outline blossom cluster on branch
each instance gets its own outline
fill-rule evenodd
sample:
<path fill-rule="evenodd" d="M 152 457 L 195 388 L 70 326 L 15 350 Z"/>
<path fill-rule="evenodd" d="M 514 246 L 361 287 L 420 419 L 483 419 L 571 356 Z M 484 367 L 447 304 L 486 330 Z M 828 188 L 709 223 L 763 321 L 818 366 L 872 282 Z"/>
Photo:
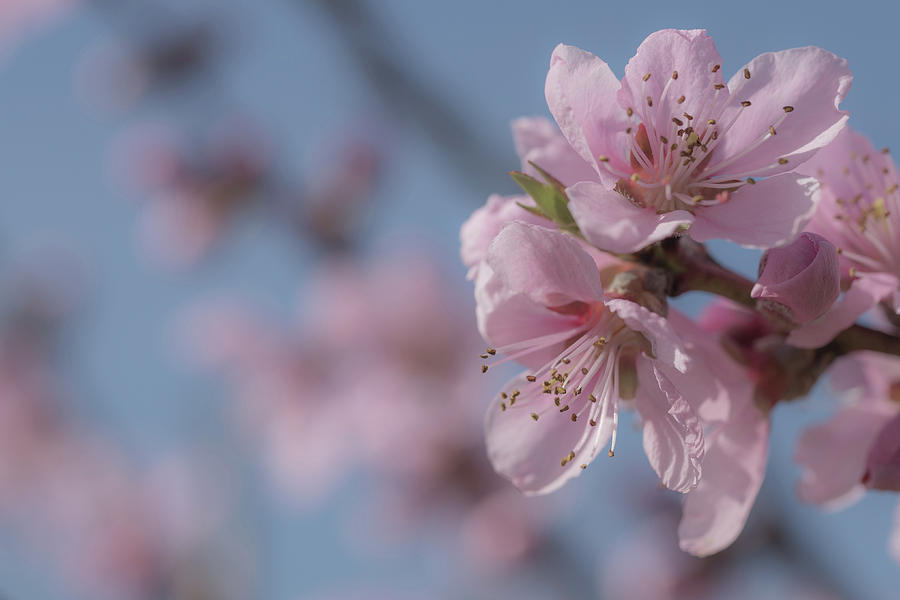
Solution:
<path fill-rule="evenodd" d="M 461 228 L 461 253 L 475 287 L 478 328 L 488 344 L 481 370 L 512 360 L 526 367 L 493 400 L 485 420 L 488 455 L 495 469 L 528 495 L 552 492 L 586 468 L 601 452 L 614 456 L 620 411 L 632 408 L 639 416 L 646 456 L 664 486 L 685 495 L 679 531 L 681 549 L 702 557 L 725 549 L 740 535 L 764 479 L 772 407 L 806 395 L 820 376 L 831 370 L 835 387 L 848 400 L 835 419 L 802 435 L 796 455 L 805 472 L 798 489 L 803 499 L 825 504 L 857 496 L 866 489 L 900 490 L 900 339 L 893 334 L 900 312 L 900 179 L 892 159 L 847 126 L 848 114 L 839 108 L 853 80 L 846 61 L 814 46 L 761 54 L 725 81 L 717 48 L 704 31 L 663 30 L 649 35 L 628 63 L 621 81 L 601 58 L 564 44 L 552 52 L 545 97 L 556 124 L 540 117 L 515 120 L 512 132 L 523 170 L 511 174 L 526 194 L 491 197 Z M 714 261 L 702 243 L 713 238 L 764 251 L 755 284 Z M 701 290 L 720 296 L 695 321 L 669 307 L 666 298 Z M 876 329 L 856 324 L 857 318 L 880 306 L 887 319 Z"/>

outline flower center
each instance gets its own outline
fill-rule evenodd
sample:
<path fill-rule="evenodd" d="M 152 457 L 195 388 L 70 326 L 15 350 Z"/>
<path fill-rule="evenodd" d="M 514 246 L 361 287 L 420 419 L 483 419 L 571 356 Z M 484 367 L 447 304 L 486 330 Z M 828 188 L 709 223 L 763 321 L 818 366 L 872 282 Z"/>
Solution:
<path fill-rule="evenodd" d="M 748 100 L 741 101 L 738 107 L 731 103 L 729 91 L 723 82 L 712 83 L 710 88 L 697 90 L 700 102 L 690 102 L 691 112 L 683 109 L 687 100 L 686 96 L 673 91 L 673 85 L 678 79 L 677 69 L 667 80 L 658 96 L 648 93 L 647 83 L 655 74 L 647 73 L 643 78 L 638 105 L 625 107 L 629 122 L 624 132 L 628 143 L 626 160 L 617 167 L 605 156 L 597 157 L 605 168 L 620 178 L 616 188 L 641 206 L 653 208 L 660 212 L 682 209 L 690 211 L 696 206 L 713 205 L 726 202 L 732 193 L 747 183 L 756 183 L 752 175 L 762 176 L 788 163 L 787 158 L 780 158 L 773 164 L 745 173 L 731 171 L 727 168 L 777 134 L 777 129 L 793 110 L 793 106 L 784 106 L 782 115 L 762 131 L 759 136 L 745 148 L 733 155 L 714 162 L 714 151 L 751 104 Z M 744 77 L 750 78 L 750 69 L 744 69 Z M 719 72 L 720 64 L 711 68 L 713 73 Z"/>
<path fill-rule="evenodd" d="M 593 444 L 592 455 L 608 436 L 612 437 L 608 456 L 614 456 L 618 419 L 618 399 L 633 399 L 637 386 L 635 360 L 641 351 L 649 351 L 649 343 L 644 336 L 628 328 L 624 322 L 601 302 L 590 305 L 582 304 L 588 311 L 579 315 L 581 322 L 573 329 L 549 336 L 544 336 L 495 349 L 491 348 L 481 357 L 486 358 L 498 352 L 505 354 L 503 361 L 519 358 L 561 342 L 565 347 L 554 358 L 525 378 L 526 383 L 536 389 L 522 391 L 518 388 L 501 392 L 500 411 L 519 409 L 528 410 L 532 419 L 537 423 L 543 418 L 564 418 L 576 423 L 589 424 L 580 442 L 567 456 L 561 457 L 561 466 L 566 466 L 587 443 Z M 554 311 L 569 314 L 568 309 Z M 482 371 L 487 371 L 487 365 L 482 365 Z"/>
<path fill-rule="evenodd" d="M 853 264 L 855 270 L 863 271 L 888 272 L 900 274 L 900 247 L 895 230 L 900 200 L 900 188 L 896 169 L 885 148 L 877 155 L 850 153 L 849 162 L 840 169 L 840 175 L 827 173 L 820 169 L 816 172 L 820 179 L 841 177 L 840 188 L 853 190 L 856 194 L 851 197 L 841 197 L 833 193 L 830 208 L 834 223 L 825 224 L 835 229 L 833 237 L 839 244 L 838 252 Z"/>

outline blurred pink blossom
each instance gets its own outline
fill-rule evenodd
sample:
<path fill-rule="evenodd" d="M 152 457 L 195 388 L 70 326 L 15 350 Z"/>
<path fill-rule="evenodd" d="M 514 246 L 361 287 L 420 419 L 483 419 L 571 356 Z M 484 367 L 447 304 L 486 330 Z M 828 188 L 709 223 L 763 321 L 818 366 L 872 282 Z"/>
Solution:
<path fill-rule="evenodd" d="M 799 439 L 796 447 L 795 458 L 804 470 L 797 488 L 800 499 L 835 509 L 841 508 L 858 500 L 868 488 L 897 490 L 896 422 L 900 411 L 900 362 L 897 358 L 871 352 L 858 352 L 837 361 L 831 371 L 833 388 L 844 398 L 841 407 L 829 421 L 807 429 Z"/>
<path fill-rule="evenodd" d="M 119 170 L 123 179 L 147 196 L 138 232 L 141 245 L 151 258 L 167 266 L 188 267 L 208 254 L 237 216 L 255 203 L 268 163 L 264 145 L 258 136 L 245 126 L 231 123 L 212 134 L 205 147 L 195 150 L 176 134 L 158 125 L 134 129 L 114 146 L 116 158 L 113 167 Z"/>

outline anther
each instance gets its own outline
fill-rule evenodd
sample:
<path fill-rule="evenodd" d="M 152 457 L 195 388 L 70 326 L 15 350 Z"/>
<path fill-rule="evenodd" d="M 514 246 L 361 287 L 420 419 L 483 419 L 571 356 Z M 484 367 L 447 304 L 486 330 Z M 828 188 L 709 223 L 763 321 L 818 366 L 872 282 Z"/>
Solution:
<path fill-rule="evenodd" d="M 577 414 L 575 413 L 573 413 L 570 418 L 572 422 L 577 422 Z"/>
<path fill-rule="evenodd" d="M 561 404 L 560 399 L 559 397 L 555 397 L 554 399 L 554 403 L 558 408 Z"/>
<path fill-rule="evenodd" d="M 565 405 L 558 411 L 561 413 L 566 412 L 570 407 L 569 405 Z"/>
<path fill-rule="evenodd" d="M 744 74 L 745 79 L 750 79 L 751 75 L 749 70 L 748 68 L 744 68 L 743 74 Z"/>
<path fill-rule="evenodd" d="M 597 399 L 594 394 L 590 394 L 589 396 L 589 400 L 592 402 L 596 403 L 597 401 Z"/>
<path fill-rule="evenodd" d="M 531 417 L 534 421 L 538 421 L 539 417 L 540 416 L 536 413 L 531 413 Z"/>
<path fill-rule="evenodd" d="M 688 120 L 693 120 L 694 117 L 691 115 L 685 112 L 684 114 L 683 112 L 684 117 Z"/>
<path fill-rule="evenodd" d="M 721 65 L 719 64 L 715 64 L 717 65 L 714 65 L 711 71 L 712 73 L 718 72 L 721 67 Z"/>
<path fill-rule="evenodd" d="M 479 355 L 481 359 L 486 359 L 490 356 L 486 353 L 484 354 Z"/>
<path fill-rule="evenodd" d="M 590 418 L 589 423 L 591 427 L 595 427 L 597 424 L 596 420 Z"/>
<path fill-rule="evenodd" d="M 681 127 L 684 125 L 683 121 L 682 121 L 676 117 L 673 117 L 672 120 L 674 123 L 680 127 Z"/>
<path fill-rule="evenodd" d="M 789 113 L 793 111 L 795 107 L 791 106 L 784 106 L 783 109 L 785 113 Z"/>
<path fill-rule="evenodd" d="M 586 375 L 588 374 L 588 370 L 586 367 L 582 367 L 581 369 L 581 373 L 584 375 Z"/>
<path fill-rule="evenodd" d="M 610 457 L 614 457 L 615 455 L 614 451 L 613 450 L 609 450 L 608 452 L 608 456 Z"/>
<path fill-rule="evenodd" d="M 652 73 L 648 72 L 643 76 L 643 81 L 648 81 L 651 76 L 651 74 Z"/>
<path fill-rule="evenodd" d="M 507 410 L 507 407 L 505 403 L 501 402 L 500 407 L 502 412 Z"/>
<path fill-rule="evenodd" d="M 488 370 L 488 366 L 485 364 L 484 363 L 481 367 L 481 371 L 482 373 L 486 373 Z"/>
<path fill-rule="evenodd" d="M 881 149 L 881 152 L 884 154 L 889 154 L 890 152 L 889 148 L 887 147 L 885 147 Z"/>
<path fill-rule="evenodd" d="M 581 464 L 580 467 L 583 471 L 584 470 L 587 468 L 587 464 Z"/>
<path fill-rule="evenodd" d="M 630 180 L 633 182 L 637 182 L 639 179 L 639 177 L 637 173 L 633 173 L 630 177 Z"/>
<path fill-rule="evenodd" d="M 720 90 L 724 88 L 725 88 L 725 84 L 721 83 L 718 83 L 714 85 L 714 87 L 716 90 Z"/>
<path fill-rule="evenodd" d="M 536 380 L 536 376 L 532 375 L 527 375 L 526 378 L 527 381 L 531 382 L 535 382 Z"/>
<path fill-rule="evenodd" d="M 716 124 L 716 120 L 714 119 L 709 119 L 707 122 L 708 125 L 714 125 Z"/>
<path fill-rule="evenodd" d="M 677 104 L 682 104 L 685 100 L 686 99 L 684 95 L 682 95 L 676 100 Z"/>
<path fill-rule="evenodd" d="M 629 106 L 626 110 L 627 116 L 629 116 L 629 117 L 633 116 L 633 109 L 630 107 Z"/>
<path fill-rule="evenodd" d="M 501 398 L 505 400 L 506 398 L 507 400 L 508 396 L 505 392 L 501 392 L 500 394 Z"/>
<path fill-rule="evenodd" d="M 751 177 L 748 177 L 746 181 L 748 183 L 752 185 L 756 183 L 755 179 Z"/>
<path fill-rule="evenodd" d="M 651 96 L 647 96 L 646 99 L 646 101 L 649 107 L 652 107 L 653 105 L 652 98 Z"/>
<path fill-rule="evenodd" d="M 787 164 L 789 163 L 788 159 L 782 157 L 778 159 L 778 163 L 782 165 Z"/>
<path fill-rule="evenodd" d="M 678 72 L 676 69 L 674 72 L 673 70 L 672 78 L 673 80 L 677 80 L 678 78 Z"/>
<path fill-rule="evenodd" d="M 496 350 L 494 348 L 488 347 L 486 350 L 486 352 L 490 355 L 494 355 L 496 354 Z"/>
<path fill-rule="evenodd" d="M 668 139 L 664 136 L 660 136 L 659 138 L 661 142 L 665 145 L 669 144 L 668 143 Z"/>
<path fill-rule="evenodd" d="M 742 107 L 747 107 L 751 106 L 751 102 L 747 100 L 743 101 L 740 102 L 742 103 L 740 103 Z"/>
<path fill-rule="evenodd" d="M 777 133 L 774 127 L 770 125 L 769 130 L 770 135 L 774 136 Z"/>
<path fill-rule="evenodd" d="M 599 155 L 597 158 L 598 161 L 604 163 L 609 162 L 609 158 L 607 156 L 603 155 Z"/>

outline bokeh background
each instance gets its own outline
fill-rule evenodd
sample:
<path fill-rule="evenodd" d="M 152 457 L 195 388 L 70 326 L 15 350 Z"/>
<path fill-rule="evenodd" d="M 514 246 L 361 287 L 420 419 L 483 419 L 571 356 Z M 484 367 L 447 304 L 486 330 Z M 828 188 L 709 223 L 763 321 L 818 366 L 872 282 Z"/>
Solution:
<path fill-rule="evenodd" d="M 90 598 L 553 598 L 784 597 L 885 599 L 896 597 L 900 572 L 885 550 L 897 498 L 874 492 L 846 511 L 830 515 L 794 499 L 793 441 L 806 425 L 822 420 L 834 403 L 823 382 L 810 400 L 777 407 L 767 480 L 748 529 L 734 551 L 702 568 L 678 555 L 674 529 L 678 500 L 658 489 L 635 436 L 624 430 L 615 458 L 598 462 L 551 499 L 522 502 L 478 463 L 479 417 L 505 374 L 480 378 L 471 286 L 458 259 L 458 226 L 491 193 L 516 191 L 506 172 L 518 167 L 508 123 L 520 115 L 547 115 L 542 86 L 551 50 L 559 41 L 583 47 L 607 61 L 619 74 L 644 36 L 660 28 L 706 28 L 716 41 L 728 74 L 761 52 L 813 44 L 847 58 L 856 78 L 845 104 L 853 125 L 884 147 L 900 141 L 895 8 L 876 2 L 646 3 L 507 1 L 411 2 L 407 0 L 0 0 L 0 403 L 0 558 L 0 597 L 15 600 Z M 478 467 L 435 469 L 425 447 L 444 435 Z M 714 244 L 716 256 L 752 277 L 757 254 Z M 683 579 L 680 595 L 635 591 L 653 577 Z M 696 314 L 705 298 L 679 299 L 681 308 Z M 437 407 L 415 408 L 421 396 L 436 397 Z M 503 506 L 484 506 L 485 489 Z"/>

